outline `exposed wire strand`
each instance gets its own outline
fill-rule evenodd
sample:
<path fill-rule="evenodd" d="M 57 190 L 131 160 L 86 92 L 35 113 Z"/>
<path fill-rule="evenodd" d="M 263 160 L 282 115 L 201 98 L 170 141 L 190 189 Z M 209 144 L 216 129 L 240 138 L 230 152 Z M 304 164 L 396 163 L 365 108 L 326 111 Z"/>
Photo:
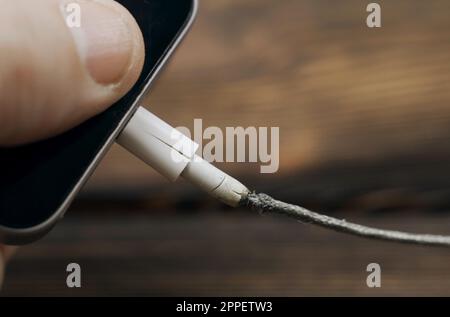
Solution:
<path fill-rule="evenodd" d="M 374 228 L 353 223 L 314 212 L 299 206 L 276 200 L 266 194 L 260 193 L 250 193 L 241 199 L 240 205 L 248 207 L 261 213 L 267 213 L 284 215 L 305 223 L 311 223 L 340 232 L 366 238 L 390 241 L 394 242 L 423 245 L 447 247 L 450 247 L 450 236 L 408 233 L 404 232 Z"/>

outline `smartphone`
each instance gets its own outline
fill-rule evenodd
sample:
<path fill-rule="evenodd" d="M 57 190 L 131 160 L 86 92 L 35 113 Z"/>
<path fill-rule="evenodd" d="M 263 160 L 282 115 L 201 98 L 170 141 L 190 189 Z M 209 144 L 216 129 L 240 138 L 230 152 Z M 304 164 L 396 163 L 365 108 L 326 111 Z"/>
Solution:
<path fill-rule="evenodd" d="M 138 107 L 158 74 L 176 47 L 187 32 L 195 17 L 197 6 L 197 0 L 117 0 L 133 14 L 143 33 L 146 49 L 146 58 L 142 73 L 138 81 L 128 94 L 104 112 L 73 129 L 59 136 L 32 144 L 13 148 L 0 148 L 0 242 L 10 244 L 23 244 L 31 242 L 46 234 L 64 214 L 73 199 Z"/>

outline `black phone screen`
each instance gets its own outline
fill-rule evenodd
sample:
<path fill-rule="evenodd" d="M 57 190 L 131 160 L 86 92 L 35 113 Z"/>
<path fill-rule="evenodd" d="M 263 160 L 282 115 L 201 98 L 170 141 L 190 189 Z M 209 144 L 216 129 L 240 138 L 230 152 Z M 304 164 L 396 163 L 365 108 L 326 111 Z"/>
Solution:
<path fill-rule="evenodd" d="M 68 198 L 86 177 L 87 169 L 98 161 L 113 137 L 119 132 L 120 127 L 133 105 L 177 41 L 192 17 L 195 3 L 191 0 L 117 0 L 132 13 L 140 26 L 144 36 L 146 47 L 146 58 L 143 71 L 137 83 L 128 94 L 106 111 L 75 128 L 57 137 L 29 145 L 12 148 L 0 148 L 0 226 L 17 229 L 29 228 L 39 225 L 48 219 L 67 202 Z"/>

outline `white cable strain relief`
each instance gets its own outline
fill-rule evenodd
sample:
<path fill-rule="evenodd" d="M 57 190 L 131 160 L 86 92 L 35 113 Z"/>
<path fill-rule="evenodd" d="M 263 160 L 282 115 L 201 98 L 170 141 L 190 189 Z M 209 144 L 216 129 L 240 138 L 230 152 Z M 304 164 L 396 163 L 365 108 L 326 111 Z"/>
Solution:
<path fill-rule="evenodd" d="M 175 181 L 180 175 L 195 154 L 199 145 L 177 130 L 144 108 L 140 106 L 117 140 L 118 143 L 156 170 L 171 181 Z"/>
<path fill-rule="evenodd" d="M 249 190 L 242 184 L 238 181 L 195 154 L 199 145 L 165 122 L 140 106 L 118 138 L 117 142 L 132 153 L 145 162 L 171 181 L 175 181 L 181 174 L 187 180 L 207 192 L 214 197 L 231 206 L 236 207 L 243 196 L 248 194 Z"/>

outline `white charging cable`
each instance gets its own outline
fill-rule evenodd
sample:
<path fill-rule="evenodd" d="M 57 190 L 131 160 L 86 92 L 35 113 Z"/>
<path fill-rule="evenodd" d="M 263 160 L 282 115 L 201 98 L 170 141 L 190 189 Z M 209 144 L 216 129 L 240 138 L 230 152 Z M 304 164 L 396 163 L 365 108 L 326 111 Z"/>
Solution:
<path fill-rule="evenodd" d="M 249 191 L 243 184 L 214 166 L 199 156 L 195 154 L 199 145 L 144 108 L 140 106 L 116 141 L 122 146 L 152 167 L 171 181 L 175 181 L 180 176 L 207 192 L 214 197 L 231 206 L 236 207 L 244 196 L 248 195 Z"/>
<path fill-rule="evenodd" d="M 212 165 L 194 153 L 199 149 L 196 143 L 145 109 L 140 107 L 122 132 L 117 141 L 124 147 L 165 176 L 170 180 L 174 181 L 180 176 L 201 188 L 214 197 L 231 206 L 246 206 L 264 213 L 282 214 L 300 221 L 317 225 L 341 232 L 367 238 L 384 240 L 395 242 L 450 247 L 450 236 L 411 233 L 373 228 L 354 223 L 313 212 L 302 207 L 278 201 L 264 194 L 251 193 L 243 184 Z"/>

